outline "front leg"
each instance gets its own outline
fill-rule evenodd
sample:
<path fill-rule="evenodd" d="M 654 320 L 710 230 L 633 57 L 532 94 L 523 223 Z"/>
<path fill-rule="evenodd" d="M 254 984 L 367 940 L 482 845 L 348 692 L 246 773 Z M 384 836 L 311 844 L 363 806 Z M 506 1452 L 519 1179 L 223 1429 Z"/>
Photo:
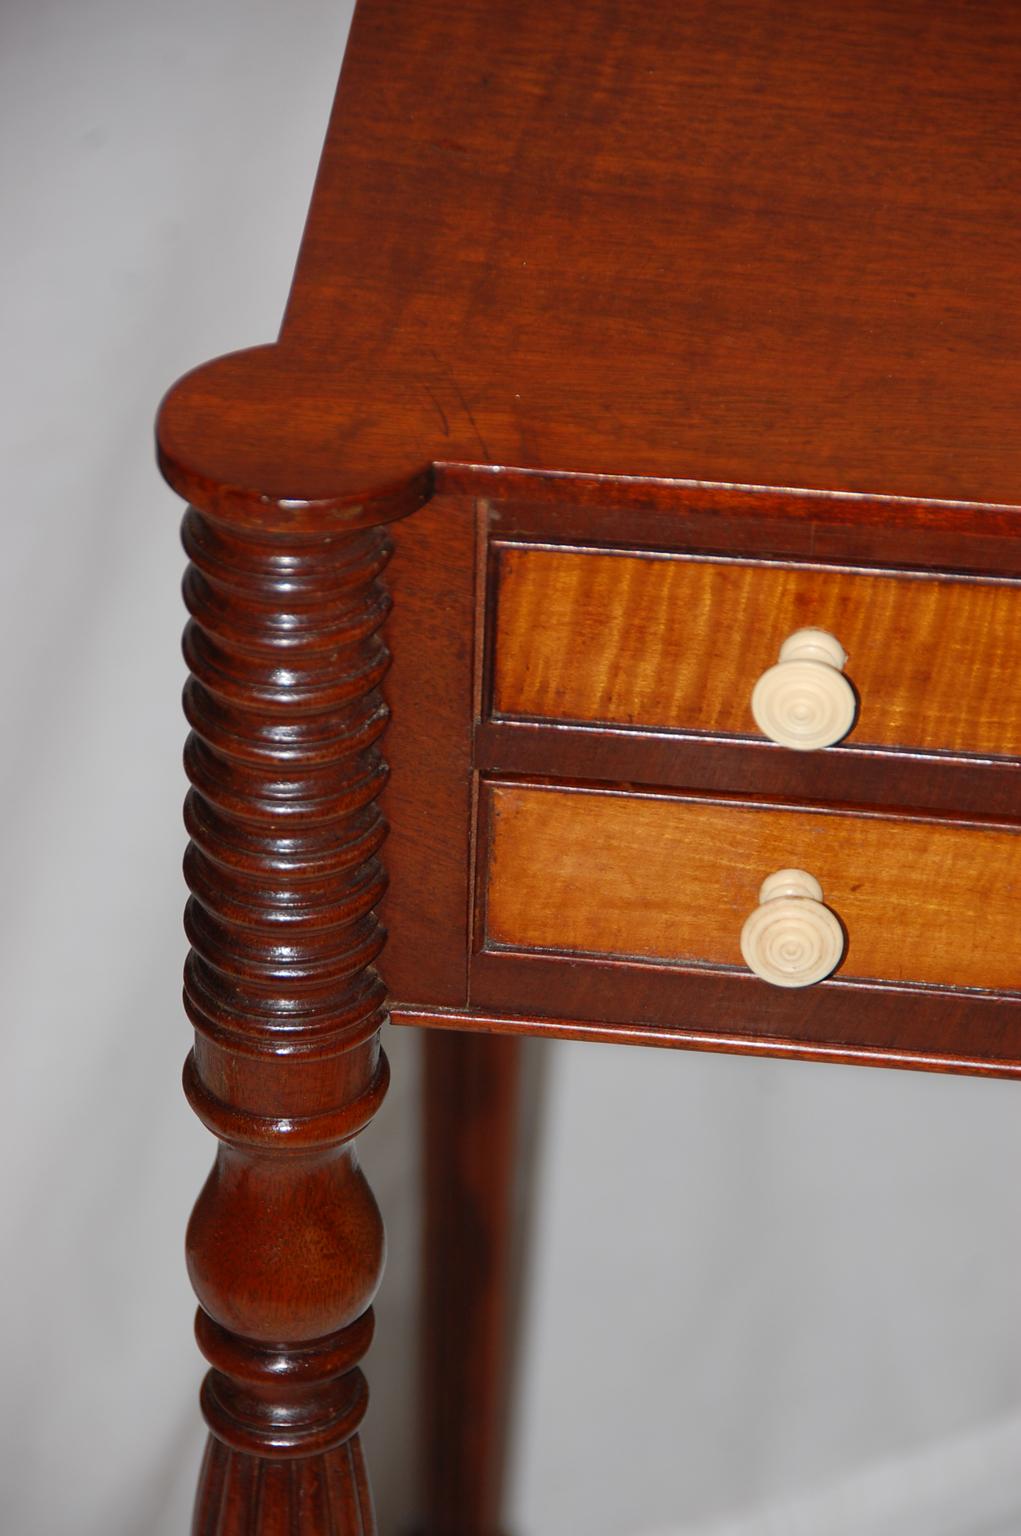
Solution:
<path fill-rule="evenodd" d="M 379 690 L 388 657 L 379 634 L 388 603 L 379 579 L 390 549 L 379 528 L 338 535 L 241 533 L 190 510 L 183 529 L 190 560 L 184 591 L 193 619 L 186 632 L 189 795 L 186 808 L 189 939 L 185 999 L 197 1038 L 184 1075 L 191 1105 L 221 1142 L 213 1171 L 197 1203 L 188 1234 L 188 1266 L 199 1301 L 198 1340 L 211 1365 L 201 1396 L 211 1435 L 199 1489 L 192 1536 L 369 1536 L 375 1526 L 358 1434 L 368 1394 L 358 1363 L 368 1346 L 384 1248 L 381 1217 L 357 1161 L 353 1139 L 375 1114 L 387 1087 L 387 1067 L 379 1036 L 386 995 L 373 965 L 385 937 L 372 912 L 386 884 L 379 856 L 386 828 L 375 802 L 387 773 L 378 746 L 387 715 Z"/>

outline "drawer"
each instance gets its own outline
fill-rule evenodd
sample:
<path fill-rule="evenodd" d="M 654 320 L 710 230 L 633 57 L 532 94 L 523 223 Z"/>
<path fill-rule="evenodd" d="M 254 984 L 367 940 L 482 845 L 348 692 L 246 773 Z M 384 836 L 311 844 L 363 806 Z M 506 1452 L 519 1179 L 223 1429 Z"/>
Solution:
<path fill-rule="evenodd" d="M 1021 1076 L 1021 983 L 1016 924 L 1021 806 L 1016 758 L 989 760 L 950 751 L 844 745 L 829 752 L 783 752 L 737 721 L 732 737 L 703 734 L 706 668 L 690 683 L 683 713 L 653 707 L 659 621 L 639 583 L 675 571 L 708 584 L 724 608 L 731 600 L 717 582 L 796 578 L 804 590 L 890 591 L 957 604 L 962 646 L 981 631 L 997 636 L 984 658 L 1010 647 L 1017 579 L 945 579 L 809 561 L 811 551 L 781 550 L 750 521 L 742 536 L 756 543 L 722 555 L 660 554 L 693 534 L 686 517 L 627 518 L 626 539 L 612 537 L 623 519 L 583 508 L 499 507 L 445 495 L 393 530 L 389 749 L 395 766 L 385 794 L 390 884 L 383 919 L 406 939 L 386 952 L 385 971 L 399 1021 L 681 1047 Z M 790 865 L 809 869 L 848 933 L 844 962 L 819 986 L 767 986 L 744 965 L 739 935 L 767 874 Z M 633 613 L 633 624 L 574 633 L 575 601 L 554 592 L 542 602 L 543 576 L 569 569 L 588 603 L 596 570 L 607 572 L 597 608 Z M 701 614 L 664 599 L 662 612 L 685 623 L 689 641 L 669 641 L 682 672 L 705 637 Z M 856 685 L 872 635 L 867 627 L 844 636 Z M 794 606 L 784 627 L 814 622 L 840 632 L 833 611 Z M 606 724 L 618 672 L 622 719 L 667 722 L 638 729 Z M 770 665 L 780 644 L 780 625 L 761 647 Z M 945 638 L 929 630 L 911 665 Z M 966 566 L 969 551 L 949 549 L 945 557 Z M 993 605 L 976 619 L 971 599 Z M 756 639 L 745 603 L 742 630 Z M 854 559 L 870 558 L 855 534 Z M 960 687 L 949 704 L 970 702 Z M 604 680 L 593 690 L 589 666 Z"/>
<path fill-rule="evenodd" d="M 481 947 L 744 969 L 739 937 L 766 875 L 794 865 L 813 874 L 847 935 L 839 977 L 1016 994 L 1021 988 L 1018 912 L 1021 908 L 1021 842 L 1016 828 L 671 794 L 645 794 L 515 783 L 488 783 L 483 798 L 485 821 Z"/>
<path fill-rule="evenodd" d="M 808 626 L 830 632 L 847 652 L 846 674 L 857 696 L 857 714 L 847 739 L 852 746 L 1021 758 L 1021 586 L 1015 581 L 643 552 L 507 543 L 494 548 L 495 618 L 491 621 L 490 708 L 492 719 L 583 723 L 763 740 L 751 711 L 752 690 L 762 674 L 777 663 L 783 641 Z"/>

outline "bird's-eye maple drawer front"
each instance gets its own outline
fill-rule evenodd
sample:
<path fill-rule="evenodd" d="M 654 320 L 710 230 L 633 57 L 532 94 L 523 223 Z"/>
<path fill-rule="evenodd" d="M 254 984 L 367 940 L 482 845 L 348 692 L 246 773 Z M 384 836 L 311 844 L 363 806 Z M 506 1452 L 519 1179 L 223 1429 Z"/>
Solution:
<path fill-rule="evenodd" d="M 700 797 L 510 783 L 485 785 L 486 838 L 481 946 L 744 969 L 739 937 L 766 875 L 794 865 L 813 874 L 845 932 L 844 957 L 837 970 L 843 978 L 1021 993 L 1021 946 L 1017 933 L 1021 903 L 1021 833 L 1020 829 L 741 801 L 713 801 Z"/>
<path fill-rule="evenodd" d="M 848 655 L 845 672 L 858 698 L 857 715 L 847 738 L 850 745 L 1011 758 L 1021 755 L 1021 584 L 1011 581 L 701 557 L 693 555 L 506 543 L 493 545 L 495 617 L 491 622 L 490 718 L 626 726 L 763 740 L 751 710 L 752 691 L 762 674 L 777 664 L 783 641 L 806 626 L 829 632 Z"/>

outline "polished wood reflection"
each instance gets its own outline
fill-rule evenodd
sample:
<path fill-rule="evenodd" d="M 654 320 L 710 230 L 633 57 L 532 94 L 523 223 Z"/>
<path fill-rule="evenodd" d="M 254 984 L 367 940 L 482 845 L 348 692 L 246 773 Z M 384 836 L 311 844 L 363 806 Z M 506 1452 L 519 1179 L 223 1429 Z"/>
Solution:
<path fill-rule="evenodd" d="M 1021 889 L 1021 837 L 1018 829 L 749 802 L 499 783 L 488 786 L 489 862 L 486 873 L 485 938 L 487 945 L 742 967 L 739 939 L 742 923 L 756 905 L 762 879 L 776 869 L 793 866 L 813 872 L 848 933 L 846 956 L 838 974 L 870 979 L 1008 990 L 1021 989 L 1021 960 L 1017 940 L 1017 915 Z"/>
<path fill-rule="evenodd" d="M 499 551 L 492 711 L 497 716 L 582 721 L 760 736 L 750 711 L 751 692 L 760 674 L 776 663 L 781 644 L 792 632 L 809 625 L 832 632 L 849 655 L 846 670 L 860 697 L 859 715 L 848 739 L 855 743 L 1021 757 L 1021 586 L 1015 583 L 737 561 L 716 561 L 675 555 L 510 546 Z"/>

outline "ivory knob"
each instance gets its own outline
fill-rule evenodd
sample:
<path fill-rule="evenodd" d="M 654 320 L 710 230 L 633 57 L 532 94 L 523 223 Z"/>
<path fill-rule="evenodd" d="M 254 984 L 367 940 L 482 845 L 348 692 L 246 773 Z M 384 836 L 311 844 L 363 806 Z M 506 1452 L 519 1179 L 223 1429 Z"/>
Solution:
<path fill-rule="evenodd" d="M 844 946 L 843 930 L 834 913 L 824 905 L 822 888 L 811 874 L 799 869 L 784 869 L 768 876 L 760 887 L 758 908 L 750 914 L 743 926 L 740 941 L 742 955 L 749 968 L 762 979 L 775 986 L 794 988 L 811 986 L 830 974 L 842 958 Z"/>
<path fill-rule="evenodd" d="M 761 675 L 754 688 L 751 701 L 752 714 L 760 730 L 774 743 L 794 750 L 811 751 L 830 746 L 841 740 L 853 726 L 856 704 L 854 690 L 842 671 L 848 657 L 837 639 L 825 631 L 807 627 L 790 635 L 781 646 L 778 663 Z"/>

